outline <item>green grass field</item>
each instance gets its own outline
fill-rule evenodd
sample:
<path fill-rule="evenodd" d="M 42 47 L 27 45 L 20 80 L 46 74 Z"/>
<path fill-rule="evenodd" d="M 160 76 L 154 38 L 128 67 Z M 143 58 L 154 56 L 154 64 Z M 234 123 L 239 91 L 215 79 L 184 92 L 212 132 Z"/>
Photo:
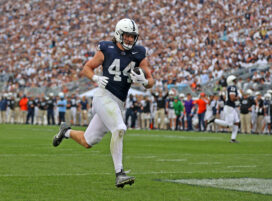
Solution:
<path fill-rule="evenodd" d="M 106 135 L 100 143 L 88 151 L 71 140 L 65 140 L 58 148 L 52 147 L 52 138 L 58 130 L 58 127 L 21 125 L 0 125 L 0 201 L 7 201 L 90 201 L 118 201 L 123 200 L 152 201 L 171 201 L 205 201 L 263 201 L 272 200 L 272 136 L 238 135 L 239 144 L 229 144 L 230 134 L 157 131 L 139 131 L 132 130 L 127 132 L 124 142 L 124 168 L 132 171 L 128 174 L 136 177 L 135 184 L 121 189 L 115 188 L 115 178 L 109 146 L 110 134 Z M 214 182 L 213 187 L 207 185 Z"/>

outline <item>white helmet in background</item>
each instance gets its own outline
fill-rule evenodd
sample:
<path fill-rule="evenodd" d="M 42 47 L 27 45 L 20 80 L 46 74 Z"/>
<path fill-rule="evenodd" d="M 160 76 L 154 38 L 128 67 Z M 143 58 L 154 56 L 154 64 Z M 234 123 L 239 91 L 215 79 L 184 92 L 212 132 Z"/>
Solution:
<path fill-rule="evenodd" d="M 54 95 L 51 91 L 49 94 L 49 97 L 53 97 Z"/>
<path fill-rule="evenodd" d="M 170 90 L 169 93 L 170 96 L 174 96 L 175 94 L 176 93 L 172 90 Z"/>
<path fill-rule="evenodd" d="M 182 92 L 179 96 L 179 98 L 184 98 L 185 96 Z"/>
<path fill-rule="evenodd" d="M 236 76 L 232 75 L 228 76 L 227 80 L 227 84 L 228 86 L 235 85 L 234 81 L 236 80 Z"/>
<path fill-rule="evenodd" d="M 256 93 L 255 91 L 255 96 L 257 96 L 261 95 L 261 94 L 258 90 Z"/>
<path fill-rule="evenodd" d="M 125 18 L 121 20 L 117 23 L 115 30 L 115 32 L 114 36 L 117 42 L 119 42 L 125 50 L 130 50 L 136 43 L 138 39 L 139 34 L 138 30 L 138 26 L 136 24 L 132 19 Z M 123 38 L 123 34 L 126 33 L 136 36 L 135 37 L 134 42 L 132 45 L 126 44 L 124 43 Z"/>
<path fill-rule="evenodd" d="M 271 94 L 267 93 L 264 95 L 265 100 L 271 100 Z"/>
<path fill-rule="evenodd" d="M 64 93 L 62 92 L 60 92 L 59 95 L 60 98 L 64 98 Z"/>
<path fill-rule="evenodd" d="M 250 97 L 251 96 L 253 95 L 253 91 L 251 89 L 247 89 L 246 91 L 246 95 L 247 93 Z"/>

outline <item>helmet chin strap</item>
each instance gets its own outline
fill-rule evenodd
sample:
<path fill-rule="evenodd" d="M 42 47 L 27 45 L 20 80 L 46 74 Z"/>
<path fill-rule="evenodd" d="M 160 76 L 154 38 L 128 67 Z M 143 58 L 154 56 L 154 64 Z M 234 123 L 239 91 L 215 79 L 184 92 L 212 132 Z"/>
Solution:
<path fill-rule="evenodd" d="M 129 45 L 124 43 L 124 40 L 121 44 L 122 46 L 125 50 L 129 50 L 132 49 L 133 45 Z"/>

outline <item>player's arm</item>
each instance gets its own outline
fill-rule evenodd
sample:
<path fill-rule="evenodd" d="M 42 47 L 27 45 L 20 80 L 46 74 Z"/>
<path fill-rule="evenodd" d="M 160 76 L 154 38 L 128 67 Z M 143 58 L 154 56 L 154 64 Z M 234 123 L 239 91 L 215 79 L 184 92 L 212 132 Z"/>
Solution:
<path fill-rule="evenodd" d="M 147 88 L 151 88 L 154 84 L 154 80 L 151 73 L 150 68 L 149 69 L 147 58 L 145 58 L 140 62 L 139 67 L 141 68 L 145 71 L 146 75 L 146 79 L 148 80 L 148 84 L 144 87 Z"/>
<path fill-rule="evenodd" d="M 98 67 L 103 64 L 104 58 L 104 54 L 99 50 L 92 59 L 87 62 L 84 66 L 82 72 L 82 74 L 91 80 L 97 83 L 99 87 L 104 88 L 106 87 L 109 78 L 104 76 L 99 76 L 94 74 L 94 69 Z"/>
<path fill-rule="evenodd" d="M 84 66 L 82 71 L 81 72 L 82 74 L 91 80 L 93 80 L 94 73 L 94 69 L 98 67 L 103 63 L 104 59 L 104 53 L 103 55 L 102 51 L 97 51 L 93 58 L 87 62 Z"/>

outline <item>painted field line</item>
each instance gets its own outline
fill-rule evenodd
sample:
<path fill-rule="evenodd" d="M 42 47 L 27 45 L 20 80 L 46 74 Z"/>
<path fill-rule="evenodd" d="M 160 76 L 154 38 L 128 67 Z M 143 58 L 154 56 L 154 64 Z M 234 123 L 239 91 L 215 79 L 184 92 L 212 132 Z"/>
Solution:
<path fill-rule="evenodd" d="M 236 153 L 238 154 L 234 153 L 236 154 L 230 153 L 210 153 L 212 154 L 206 153 L 199 153 L 195 154 L 187 153 L 169 153 L 165 154 L 164 153 L 157 155 L 160 156 L 176 156 L 174 155 L 183 156 L 217 156 L 215 157 L 220 156 L 220 157 L 223 156 L 272 156 L 272 154 L 264 154 L 260 153 L 260 154 L 255 153 L 251 154 L 244 154 Z"/>
<path fill-rule="evenodd" d="M 47 132 L 58 132 L 58 127 L 55 128 L 57 129 L 42 127 L 44 128 L 35 128 L 31 127 L 33 128 L 22 127 L 18 128 L 19 127 L 15 127 L 11 129 L 14 130 L 27 130 L 34 131 L 45 132 L 49 131 Z"/>
<path fill-rule="evenodd" d="M 241 191 L 257 193 L 264 194 L 272 195 L 272 179 L 256 178 L 221 178 L 217 179 L 187 179 L 167 180 L 163 180 L 161 181 L 169 182 L 185 184 L 201 186 L 209 187 L 218 188 Z"/>
<path fill-rule="evenodd" d="M 227 166 L 227 168 L 255 168 L 258 166 L 254 165 L 243 165 L 245 166 L 241 165 L 236 165 L 238 166 Z"/>
<path fill-rule="evenodd" d="M 187 159 L 159 159 L 155 161 L 166 162 L 174 162 L 187 161 Z"/>
<path fill-rule="evenodd" d="M 194 163 L 188 163 L 191 165 L 211 165 L 222 164 L 222 162 L 198 162 Z"/>
<path fill-rule="evenodd" d="M 128 156 L 124 156 L 126 159 L 133 158 L 148 159 L 155 158 L 159 156 L 150 155 L 146 155 L 148 156 L 145 155 L 141 156 L 134 156 L 130 155 Z"/>
<path fill-rule="evenodd" d="M 90 154 L 82 153 L 74 153 L 70 154 L 62 153 L 58 153 L 56 154 L 0 154 L 0 158 L 3 157 L 20 157 L 18 156 L 23 157 L 39 157 L 50 156 L 54 157 L 63 156 L 72 156 L 85 155 L 83 156 L 87 155 L 91 155 Z"/>
<path fill-rule="evenodd" d="M 199 141 L 200 140 L 205 141 L 214 140 L 218 140 L 225 139 L 225 138 L 221 136 L 215 137 L 204 137 L 194 136 L 196 137 L 188 136 L 181 136 L 171 135 L 161 134 L 157 135 L 153 134 L 141 134 L 131 133 L 127 135 L 130 135 L 128 136 L 141 137 L 148 137 L 165 138 L 182 139 L 186 139 Z"/>

